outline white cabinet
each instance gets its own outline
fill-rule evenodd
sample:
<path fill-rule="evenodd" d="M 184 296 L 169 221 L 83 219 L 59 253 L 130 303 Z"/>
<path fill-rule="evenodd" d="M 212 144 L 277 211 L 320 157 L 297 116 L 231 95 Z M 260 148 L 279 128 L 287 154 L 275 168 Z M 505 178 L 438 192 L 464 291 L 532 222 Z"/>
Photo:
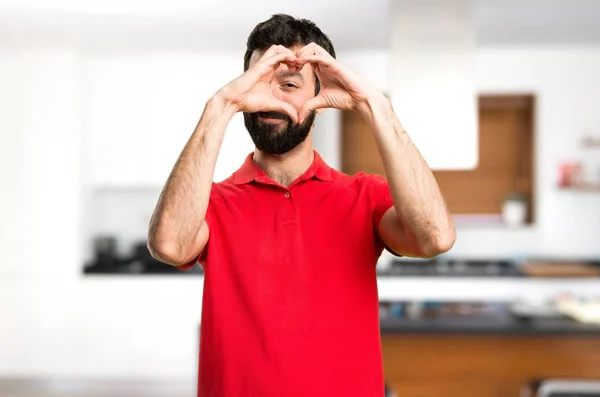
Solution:
<path fill-rule="evenodd" d="M 391 2 L 390 64 L 388 69 L 391 101 L 402 124 L 431 168 L 435 170 L 473 170 L 478 165 L 478 127 L 477 94 L 475 76 L 475 28 L 470 0 L 422 0 L 417 2 L 410 0 L 397 0 Z"/>
<path fill-rule="evenodd" d="M 51 283 L 41 280 L 0 280 L 0 316 L 2 323 L 0 330 L 0 377 L 44 377 L 153 378 L 193 378 L 197 373 L 199 326 L 201 315 L 203 277 L 152 277 L 130 278 L 111 276 L 98 276 L 90 279 L 56 280 Z"/>
<path fill-rule="evenodd" d="M 79 80 L 80 60 L 70 50 L 49 45 L 42 49 L 4 50 L 0 52 L 0 174 L 3 186 L 0 201 L 0 217 L 2 224 L 0 235 L 0 280 L 66 277 L 71 274 L 78 259 L 77 245 L 80 237 L 78 228 L 80 205 L 81 166 L 80 133 L 81 118 Z M 61 258 L 56 266 L 48 264 L 55 258 Z"/>
<path fill-rule="evenodd" d="M 85 69 L 86 105 L 86 129 L 88 138 L 86 144 L 88 179 L 94 187 L 107 187 L 163 186 L 177 158 L 197 124 L 207 100 L 222 86 L 242 73 L 242 58 L 240 54 L 231 55 L 203 56 L 181 53 L 152 55 L 96 57 L 88 59 Z M 242 139 L 244 151 L 251 150 L 247 140 Z M 222 157 L 227 157 L 227 150 L 223 150 Z M 240 141 L 232 145 L 239 147 Z"/>

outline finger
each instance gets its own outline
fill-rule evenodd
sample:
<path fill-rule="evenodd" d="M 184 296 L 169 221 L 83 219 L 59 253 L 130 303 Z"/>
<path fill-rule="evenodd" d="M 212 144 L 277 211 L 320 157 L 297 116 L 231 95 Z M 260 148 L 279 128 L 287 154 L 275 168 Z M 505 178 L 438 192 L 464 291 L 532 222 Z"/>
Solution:
<path fill-rule="evenodd" d="M 270 57 L 276 54 L 284 52 L 294 53 L 291 50 L 284 46 L 280 45 L 272 45 L 260 58 L 259 60 L 265 59 Z"/>
<path fill-rule="evenodd" d="M 298 123 L 299 118 L 296 110 L 293 106 L 286 102 L 273 98 L 268 101 L 263 111 L 275 111 L 287 114 L 291 118 L 294 123 Z"/>
<path fill-rule="evenodd" d="M 323 96 L 317 94 L 317 96 L 307 101 L 303 106 L 298 115 L 299 123 L 303 122 L 310 113 L 312 111 L 319 109 L 327 108 L 331 106 L 327 102 Z"/>
<path fill-rule="evenodd" d="M 262 60 L 260 64 L 257 67 L 258 74 L 262 77 L 272 72 L 274 67 L 282 63 L 287 63 L 296 67 L 297 59 L 295 55 L 291 52 L 283 52 L 273 55 L 266 59 Z"/>
<path fill-rule="evenodd" d="M 304 54 L 314 54 L 316 50 L 315 48 L 317 45 L 316 43 L 312 42 L 297 50 L 296 55 L 299 57 Z"/>
<path fill-rule="evenodd" d="M 300 72 L 304 67 L 304 65 L 301 65 L 297 63 L 297 58 L 296 58 L 293 63 L 289 62 L 285 62 L 290 72 Z"/>
<path fill-rule="evenodd" d="M 314 43 L 311 43 L 303 48 L 297 52 L 296 51 L 296 55 L 300 58 L 306 56 L 315 55 L 319 55 L 324 56 L 324 57 L 333 59 L 333 58 L 329 52 L 324 49 L 320 46 Z"/>
<path fill-rule="evenodd" d="M 284 52 L 276 54 L 264 60 L 264 64 L 271 66 L 271 67 L 281 63 L 288 63 L 296 65 L 295 64 L 297 63 L 298 59 L 295 54 L 294 54 L 290 51 L 288 52 Z"/>
<path fill-rule="evenodd" d="M 321 55 L 320 53 L 316 55 L 305 55 L 297 58 L 296 64 L 300 65 L 304 65 L 307 63 L 319 64 L 325 66 L 330 66 L 330 67 L 334 65 L 335 59 L 330 56 Z"/>

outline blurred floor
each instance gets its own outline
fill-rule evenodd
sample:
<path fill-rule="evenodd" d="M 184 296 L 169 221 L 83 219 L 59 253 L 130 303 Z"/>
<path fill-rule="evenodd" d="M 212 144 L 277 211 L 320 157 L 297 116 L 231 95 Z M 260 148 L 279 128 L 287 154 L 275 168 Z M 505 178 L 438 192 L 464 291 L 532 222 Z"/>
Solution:
<path fill-rule="evenodd" d="M 194 380 L 169 380 L 165 381 L 149 380 L 79 380 L 57 379 L 0 379 L 0 397 L 7 397 L 125 397 L 190 397 L 196 394 L 196 384 Z"/>

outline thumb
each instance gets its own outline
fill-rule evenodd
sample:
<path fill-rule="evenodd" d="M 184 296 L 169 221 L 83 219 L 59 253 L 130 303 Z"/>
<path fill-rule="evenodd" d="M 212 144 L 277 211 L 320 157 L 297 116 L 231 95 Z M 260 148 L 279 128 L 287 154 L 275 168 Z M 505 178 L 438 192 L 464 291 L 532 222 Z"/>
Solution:
<path fill-rule="evenodd" d="M 319 94 L 315 97 L 307 101 L 303 106 L 301 110 L 298 115 L 300 124 L 304 120 L 309 115 L 311 111 L 323 108 L 330 107 L 324 97 Z"/>
<path fill-rule="evenodd" d="M 279 112 L 287 114 L 291 118 L 294 123 L 298 123 L 299 117 L 296 109 L 290 104 L 286 102 L 272 98 L 266 105 L 266 110 Z"/>

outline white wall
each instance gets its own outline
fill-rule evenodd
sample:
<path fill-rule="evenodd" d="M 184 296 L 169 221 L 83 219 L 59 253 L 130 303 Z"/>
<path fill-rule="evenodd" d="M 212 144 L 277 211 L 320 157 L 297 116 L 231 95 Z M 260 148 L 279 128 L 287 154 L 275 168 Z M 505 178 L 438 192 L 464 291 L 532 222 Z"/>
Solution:
<path fill-rule="evenodd" d="M 600 100 L 600 47 L 584 48 L 526 48 L 490 49 L 479 51 L 477 58 L 477 76 L 479 92 L 498 93 L 531 92 L 537 96 L 535 150 L 536 188 L 536 225 L 516 231 L 492 229 L 487 230 L 461 229 L 452 254 L 457 255 L 482 256 L 514 254 L 568 257 L 600 257 L 600 197 L 599 193 L 565 192 L 557 189 L 558 163 L 567 160 L 583 160 L 597 169 L 600 151 L 593 153 L 581 151 L 581 139 L 587 134 L 600 135 L 600 113 L 597 108 Z"/>
<path fill-rule="evenodd" d="M 538 255 L 549 256 L 600 256 L 600 200 L 597 194 L 559 191 L 555 188 L 558 164 L 563 160 L 600 158 L 600 152 L 581 152 L 579 145 L 582 136 L 600 130 L 599 114 L 595 106 L 600 100 L 600 91 L 592 88 L 600 85 L 600 48 L 548 48 L 480 49 L 476 58 L 477 86 L 480 93 L 533 93 L 537 97 L 536 120 L 536 224 L 530 227 L 516 229 L 460 227 L 457 243 L 449 255 L 472 256 Z M 169 169 L 199 116 L 203 102 L 221 85 L 240 72 L 239 54 L 224 54 L 210 58 L 189 54 L 175 54 L 170 56 L 120 57 L 106 59 L 96 58 L 89 62 L 90 98 L 90 134 L 93 138 L 87 148 L 89 154 L 105 160 L 95 162 L 113 179 L 156 181 L 156 186 L 165 179 Z M 228 129 L 218 163 L 216 180 L 223 179 L 236 169 L 245 155 L 253 148 L 239 116 Z M 385 51 L 342 52 L 338 58 L 345 64 L 364 75 L 383 91 L 387 91 L 388 57 Z M 338 111 L 329 109 L 318 117 L 314 137 L 315 146 L 332 166 L 340 167 L 340 116 Z M 107 156 L 112 144 L 116 150 L 122 145 L 122 162 L 115 161 L 115 155 Z M 113 109 L 129 113 L 126 122 L 119 123 Z M 127 139 L 141 144 L 134 156 Z M 134 99 L 143 87 L 146 97 Z M 123 166 L 130 161 L 144 167 Z"/>
<path fill-rule="evenodd" d="M 83 171 L 87 149 L 95 149 L 87 135 L 104 131 L 89 123 L 93 114 L 97 121 L 102 107 L 90 107 L 94 100 L 113 101 L 128 107 L 139 118 L 148 110 L 133 102 L 128 81 L 160 80 L 160 93 L 180 92 L 183 98 L 194 98 L 192 91 L 206 81 L 213 86 L 239 68 L 237 55 L 226 65 L 220 63 L 213 74 L 194 73 L 193 69 L 212 60 L 197 54 L 147 57 L 140 67 L 139 59 L 83 59 L 65 49 L 49 49 L 15 53 L 0 53 L 0 130 L 2 142 L 0 149 L 0 175 L 5 181 L 0 209 L 2 236 L 0 243 L 0 376 L 118 376 L 193 377 L 196 372 L 197 327 L 201 305 L 201 278 L 144 277 L 138 278 L 97 277 L 84 279 L 80 272 L 84 257 L 82 248 L 85 230 L 86 188 L 90 188 L 90 173 Z M 513 254 L 600 256 L 600 201 L 596 194 L 562 193 L 554 189 L 556 162 L 577 155 L 577 139 L 583 129 L 600 125 L 595 105 L 600 102 L 600 92 L 589 87 L 599 87 L 600 54 L 597 49 L 538 49 L 504 50 L 485 50 L 478 53 L 477 78 L 480 89 L 487 92 L 535 92 L 539 96 L 537 133 L 538 207 L 536 226 L 517 230 L 461 230 L 453 254 L 468 256 L 502 256 Z M 386 53 L 344 53 L 338 58 L 386 89 Z M 317 146 L 332 165 L 339 166 L 339 117 L 330 109 L 319 120 Z M 223 177 L 239 166 L 248 148 L 244 128 L 239 124 L 226 136 L 227 154 L 221 158 Z M 484 281 L 444 290 L 438 284 L 431 287 L 438 297 L 485 296 L 489 286 Z M 118 78 L 126 95 L 101 98 L 106 89 L 90 87 L 89 78 L 100 75 L 114 78 L 120 69 L 126 78 Z M 188 102 L 168 107 L 173 114 L 184 111 L 186 132 L 176 138 L 182 141 L 201 110 Z M 398 296 L 399 287 L 386 280 L 382 286 L 382 298 Z M 97 66 L 117 62 L 117 67 L 90 74 L 90 62 Z M 495 297 L 513 296 L 510 286 L 499 285 Z M 187 79 L 173 78 L 168 65 L 179 65 L 177 70 Z M 156 111 L 169 96 L 144 105 Z M 105 129 L 115 127 L 106 119 Z M 170 120 L 167 114 L 159 123 Z M 142 137 L 142 128 L 134 133 Z M 587 284 L 587 292 L 596 288 Z M 191 89 L 181 82 L 188 80 Z M 518 290 L 527 293 L 526 285 Z"/>
<path fill-rule="evenodd" d="M 207 101 L 220 88 L 243 72 L 243 62 L 240 54 L 224 53 L 200 54 L 182 52 L 86 57 L 85 65 L 86 109 L 86 128 L 89 139 L 85 148 L 90 160 L 86 164 L 88 168 L 88 182 L 95 186 L 106 187 L 161 187 L 166 179 L 180 152 L 196 126 Z M 242 115 L 238 113 L 229 125 L 216 166 L 215 179 L 221 180 L 227 177 L 240 166 L 247 154 L 253 150 L 253 145 L 243 125 Z"/>
<path fill-rule="evenodd" d="M 1 228 L 0 251 L 0 376 L 66 376 L 101 377 L 153 375 L 157 376 L 192 377 L 196 370 L 197 329 L 201 306 L 202 280 L 197 278 L 179 279 L 157 277 L 144 279 L 86 279 L 81 274 L 85 233 L 86 179 L 83 170 L 86 163 L 86 105 L 89 92 L 84 84 L 86 72 L 84 58 L 66 48 L 49 47 L 0 52 L 0 139 L 0 175 L 3 181 L 0 210 Z"/>
<path fill-rule="evenodd" d="M 34 274 L 39 277 L 69 277 L 77 270 L 78 251 L 71 249 L 64 250 L 65 245 L 79 240 L 78 225 L 80 213 L 81 166 L 82 162 L 80 146 L 81 136 L 80 86 L 76 80 L 81 72 L 80 63 L 77 57 L 62 48 L 35 51 L 19 51 L 0 53 L 0 101 L 2 116 L 0 120 L 0 131 L 2 142 L 0 149 L 3 203 L 0 207 L 0 216 L 3 225 L 0 252 L 0 276 L 20 277 Z M 64 263 L 57 269 L 49 269 L 45 263 L 54 255 L 60 255 Z"/>
<path fill-rule="evenodd" d="M 600 194 L 558 191 L 556 187 L 559 163 L 568 160 L 583 160 L 597 170 L 600 165 L 600 150 L 593 152 L 582 151 L 580 147 L 581 138 L 587 134 L 600 135 L 600 113 L 598 109 L 600 98 L 600 47 L 568 48 L 541 47 L 535 48 L 479 49 L 476 58 L 476 75 L 478 91 L 482 93 L 533 93 L 537 97 L 535 142 L 536 194 L 536 225 L 515 229 L 475 227 L 460 227 L 457 241 L 449 256 L 473 257 L 504 257 L 508 256 L 593 257 L 600 258 Z M 387 86 L 387 53 L 377 52 L 340 54 L 340 60 L 366 76 L 384 91 Z M 334 131 L 329 141 L 335 143 L 325 148 L 327 158 L 338 161 L 340 156 L 339 135 Z M 329 115 L 325 122 L 331 128 L 339 127 L 339 122 Z"/>
<path fill-rule="evenodd" d="M 226 53 L 201 54 L 182 52 L 155 53 L 85 56 L 83 76 L 86 138 L 83 147 L 85 155 L 86 211 L 85 236 L 88 243 L 84 248 L 86 261 L 91 255 L 91 237 L 101 233 L 112 235 L 119 239 L 121 253 L 127 253 L 133 243 L 145 237 L 149 220 L 161 189 L 178 157 L 197 124 L 207 101 L 221 87 L 243 72 L 243 62 L 240 54 Z M 220 181 L 231 175 L 243 162 L 247 154 L 253 151 L 253 144 L 243 125 L 242 114 L 236 114 L 227 128 L 215 169 L 215 180 Z"/>
<path fill-rule="evenodd" d="M 71 293 L 78 277 L 80 266 L 82 165 L 81 144 L 81 87 L 79 83 L 81 72 L 80 59 L 65 48 L 50 48 L 0 52 L 0 130 L 2 143 L 0 147 L 1 175 L 3 182 L 0 216 L 2 220 L 2 234 L 0 240 L 0 320 L 0 373 L 5 373 L 11 368 L 49 364 L 51 357 L 62 357 L 76 329 L 72 327 L 73 305 L 75 298 Z"/>

